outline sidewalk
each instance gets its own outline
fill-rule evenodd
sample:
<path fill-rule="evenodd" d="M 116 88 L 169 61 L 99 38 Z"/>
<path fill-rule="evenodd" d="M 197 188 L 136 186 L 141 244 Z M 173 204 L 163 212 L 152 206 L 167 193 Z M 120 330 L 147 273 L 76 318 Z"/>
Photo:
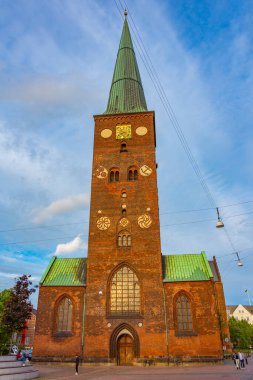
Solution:
<path fill-rule="evenodd" d="M 253 380 L 253 360 L 252 357 L 245 369 L 237 370 L 233 363 L 229 362 L 224 365 L 180 367 L 130 367 L 108 366 L 83 366 L 79 368 L 79 375 L 75 377 L 75 366 L 67 365 L 52 365 L 36 364 L 35 368 L 39 370 L 41 380 L 52 379 L 58 380 L 56 379 L 66 380 L 70 379 L 91 380 L 146 380 L 194 380 L 198 379 L 215 380 L 223 379 L 236 380 Z"/>

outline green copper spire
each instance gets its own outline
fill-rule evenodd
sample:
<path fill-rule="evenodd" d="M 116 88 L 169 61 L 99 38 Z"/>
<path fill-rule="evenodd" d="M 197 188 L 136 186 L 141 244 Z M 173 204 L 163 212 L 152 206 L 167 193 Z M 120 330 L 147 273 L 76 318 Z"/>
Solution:
<path fill-rule="evenodd" d="M 131 113 L 147 111 L 147 107 L 139 71 L 132 42 L 127 20 L 126 16 L 127 12 L 125 10 L 125 19 L 115 66 L 114 71 L 107 107 L 105 114 Z"/>

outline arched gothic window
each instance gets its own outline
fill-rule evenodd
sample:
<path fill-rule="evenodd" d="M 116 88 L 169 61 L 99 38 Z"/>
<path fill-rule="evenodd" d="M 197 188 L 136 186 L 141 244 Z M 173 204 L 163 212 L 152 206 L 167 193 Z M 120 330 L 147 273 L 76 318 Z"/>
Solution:
<path fill-rule="evenodd" d="M 71 301 L 68 297 L 64 297 L 60 302 L 58 305 L 57 318 L 57 332 L 60 333 L 70 333 L 72 329 L 72 312 L 73 306 Z"/>
<path fill-rule="evenodd" d="M 110 182 L 118 182 L 119 180 L 119 170 L 117 169 L 113 169 L 110 171 L 110 175 L 109 178 Z"/>
<path fill-rule="evenodd" d="M 131 236 L 129 232 L 127 231 L 120 231 L 117 238 L 117 243 L 118 247 L 130 247 L 131 245 Z"/>
<path fill-rule="evenodd" d="M 134 181 L 138 180 L 138 170 L 135 168 L 132 167 L 128 169 L 128 180 L 130 181 Z"/>
<path fill-rule="evenodd" d="M 124 265 L 114 274 L 111 280 L 110 285 L 110 306 L 109 311 L 111 315 L 119 316 L 134 315 L 140 315 L 140 285 L 138 279 L 136 275 L 128 266 Z"/>
<path fill-rule="evenodd" d="M 190 302 L 188 298 L 185 294 L 181 294 L 177 297 L 176 302 L 176 310 L 177 328 L 177 332 L 181 335 L 188 335 L 186 334 L 193 331 L 192 317 L 191 308 Z"/>

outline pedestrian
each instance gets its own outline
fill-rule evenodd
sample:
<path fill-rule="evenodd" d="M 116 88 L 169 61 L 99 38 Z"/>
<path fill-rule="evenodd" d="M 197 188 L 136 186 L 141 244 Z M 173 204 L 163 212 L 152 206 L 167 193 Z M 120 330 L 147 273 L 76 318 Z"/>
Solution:
<path fill-rule="evenodd" d="M 233 352 L 232 359 L 233 360 L 235 365 L 236 365 L 236 354 L 237 353 Z"/>
<path fill-rule="evenodd" d="M 240 366 L 239 353 L 236 352 L 235 354 L 235 358 L 236 366 L 237 370 L 240 369 Z"/>
<path fill-rule="evenodd" d="M 241 369 L 244 368 L 244 360 L 243 356 L 241 352 L 238 352 L 238 355 L 240 363 L 240 367 Z"/>
<path fill-rule="evenodd" d="M 16 357 L 17 357 L 17 360 L 21 360 L 22 356 L 22 354 L 20 350 L 19 350 Z"/>
<path fill-rule="evenodd" d="M 78 375 L 78 369 L 80 361 L 80 358 L 78 354 L 76 354 L 75 361 L 76 368 L 76 372 L 75 375 Z"/>
<path fill-rule="evenodd" d="M 240 353 L 242 354 L 242 368 L 246 369 L 245 368 L 245 357 L 244 353 Z"/>
<path fill-rule="evenodd" d="M 23 368 L 25 365 L 26 358 L 23 352 L 22 355 L 21 359 L 22 363 Z"/>

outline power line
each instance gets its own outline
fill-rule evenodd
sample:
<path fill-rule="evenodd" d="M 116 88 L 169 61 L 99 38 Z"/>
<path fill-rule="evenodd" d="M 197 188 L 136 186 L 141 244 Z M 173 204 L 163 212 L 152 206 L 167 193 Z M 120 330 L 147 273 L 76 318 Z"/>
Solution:
<path fill-rule="evenodd" d="M 183 213 L 194 212 L 201 211 L 214 210 L 213 206 L 208 208 L 192 209 L 185 210 L 173 211 L 172 211 L 161 213 L 160 215 L 170 214 Z M 251 200 L 249 201 L 247 201 L 239 202 L 227 205 L 219 206 L 217 207 L 220 209 L 224 208 L 231 207 L 238 205 L 240 205 L 248 203 L 252 203 L 253 201 Z"/>
<path fill-rule="evenodd" d="M 190 221 L 186 222 L 172 223 L 174 224 L 161 225 L 161 229 L 163 227 L 175 226 L 179 225 L 192 224 L 204 222 L 208 221 L 212 221 L 214 222 L 217 220 L 215 219 L 202 219 L 200 220 Z M 225 220 L 230 219 L 236 217 L 242 216 L 250 214 L 253 214 L 253 210 L 252 212 L 243 213 L 235 215 L 231 215 L 224 218 L 222 219 Z M 228 238 L 230 238 L 229 236 L 228 234 Z M 233 249 L 235 249 L 234 246 Z"/>
<path fill-rule="evenodd" d="M 49 241 L 57 240 L 68 239 L 73 239 L 77 236 L 64 236 L 62 237 L 53 238 L 47 239 L 42 239 L 30 241 L 24 241 L 12 242 L 0 243 L 0 246 L 8 245 L 23 244 L 33 243 Z M 87 237 L 89 236 L 84 236 Z"/>
<path fill-rule="evenodd" d="M 27 227 L 21 227 L 23 226 L 17 227 L 12 229 L 0 230 L 0 233 L 12 232 L 41 229 L 51 229 L 54 227 L 62 227 L 76 225 L 83 224 L 87 224 L 90 222 L 88 221 L 84 221 L 83 219 L 83 221 L 67 223 L 57 224 L 46 225 Z M 163 225 L 160 227 L 179 225 L 187 224 L 204 222 L 209 221 L 216 221 L 216 219 L 200 219 L 202 220 L 191 221 L 187 222 L 177 223 L 167 225 Z M 194 211 L 199 211 L 213 209 L 211 208 L 205 208 L 207 209 L 184 210 L 186 211 L 170 212 L 162 213 L 159 215 L 164 215 L 172 213 L 180 213 Z M 253 210 L 252 212 L 248 212 L 234 215 L 227 216 L 223 218 L 224 220 L 232 218 L 246 215 L 253 214 Z M 224 207 L 228 207 L 229 205 L 227 206 L 221 206 Z"/>
<path fill-rule="evenodd" d="M 76 225 L 86 223 L 88 223 L 88 221 L 81 221 L 79 222 L 67 223 L 61 224 L 45 225 L 30 227 L 19 227 L 12 229 L 0 230 L 0 233 L 7 232 L 22 231 L 26 230 L 43 229 L 50 229 L 52 227 L 58 227 L 65 226 Z"/>
<path fill-rule="evenodd" d="M 218 209 L 216 203 L 207 183 L 193 154 L 191 150 L 187 140 L 182 130 L 178 121 L 175 113 L 170 103 L 161 83 L 158 75 L 142 40 L 130 12 L 128 12 L 133 25 L 132 30 L 136 39 L 138 52 L 146 68 L 152 82 L 155 88 L 167 114 L 178 137 L 190 163 L 210 203 L 213 208 Z M 230 236 L 226 229 L 226 235 L 231 246 L 234 250 L 234 245 Z M 122 10 L 125 10 L 120 0 L 119 0 Z M 121 13 L 117 4 L 117 0 L 115 0 L 117 7 L 121 15 Z M 129 9 L 124 1 L 126 7 Z M 139 51 L 138 45 L 141 49 Z"/>

